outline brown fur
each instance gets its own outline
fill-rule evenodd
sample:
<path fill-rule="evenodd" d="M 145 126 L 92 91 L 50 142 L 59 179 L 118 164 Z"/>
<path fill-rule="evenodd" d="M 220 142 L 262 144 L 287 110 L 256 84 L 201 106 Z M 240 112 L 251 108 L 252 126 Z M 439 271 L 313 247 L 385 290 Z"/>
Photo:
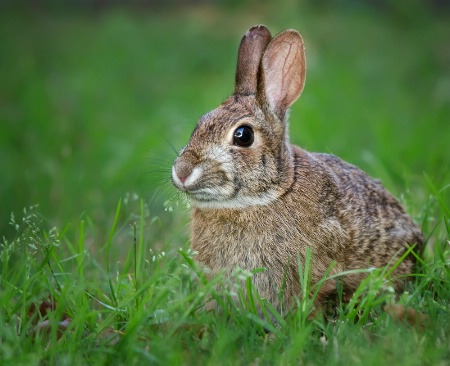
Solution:
<path fill-rule="evenodd" d="M 267 270 L 252 277 L 261 297 L 267 298 L 275 307 L 290 307 L 301 292 L 297 264 L 297 256 L 304 262 L 306 249 L 310 248 L 313 254 L 312 284 L 318 282 L 333 261 L 337 263 L 331 273 L 335 274 L 346 270 L 384 266 L 402 255 L 410 245 L 417 244 L 420 251 L 423 241 L 422 234 L 397 201 L 382 185 L 357 168 L 332 155 L 310 153 L 288 143 L 286 111 L 303 90 L 306 69 L 302 38 L 296 31 L 288 30 L 273 38 L 267 46 L 270 35 L 259 26 L 249 30 L 241 43 L 238 60 L 235 93 L 219 107 L 201 118 L 188 144 L 180 153 L 173 166 L 173 178 L 175 186 L 191 195 L 193 206 L 191 244 L 193 250 L 198 252 L 196 259 L 216 273 L 223 270 L 229 275 L 237 266 L 247 270 L 263 267 Z M 243 124 L 253 127 L 255 142 L 249 147 L 236 146 L 230 138 L 234 130 Z M 350 296 L 364 277 L 362 273 L 343 278 L 344 291 Z M 398 276 L 411 273 L 415 259 L 410 255 L 400 264 L 394 274 Z M 318 303 L 336 292 L 335 281 L 327 281 L 322 287 L 318 299 Z M 282 287 L 285 280 L 283 304 L 278 300 L 277 293 Z M 255 62 L 254 49 L 260 61 Z M 402 281 L 397 281 L 396 286 L 401 287 Z"/>

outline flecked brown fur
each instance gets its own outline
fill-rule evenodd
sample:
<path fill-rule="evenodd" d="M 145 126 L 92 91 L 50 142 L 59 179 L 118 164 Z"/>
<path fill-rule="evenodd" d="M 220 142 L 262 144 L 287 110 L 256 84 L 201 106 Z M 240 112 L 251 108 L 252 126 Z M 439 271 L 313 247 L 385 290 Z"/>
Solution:
<path fill-rule="evenodd" d="M 252 280 L 261 297 L 267 298 L 275 307 L 290 307 L 301 294 L 297 264 L 298 255 L 304 263 L 306 249 L 310 248 L 313 254 L 312 283 L 319 281 L 332 262 L 337 261 L 331 273 L 335 274 L 346 270 L 385 266 L 406 252 L 408 245 L 417 244 L 417 251 L 421 250 L 423 239 L 421 232 L 394 197 L 378 182 L 356 167 L 332 155 L 308 152 L 289 143 L 286 119 L 288 107 L 296 100 L 303 90 L 306 69 L 303 42 L 299 33 L 292 30 L 284 31 L 272 39 L 268 30 L 261 25 L 250 29 L 242 39 L 238 60 L 235 93 L 220 106 L 201 118 L 189 141 L 174 163 L 172 177 L 176 187 L 190 194 L 192 202 L 192 222 L 191 245 L 193 250 L 198 252 L 197 261 L 210 268 L 213 274 L 224 270 L 228 275 L 237 267 L 248 270 L 263 267 L 267 270 L 255 275 Z M 255 142 L 249 147 L 237 146 L 233 141 L 233 133 L 239 126 L 250 126 L 254 132 Z M 344 292 L 348 297 L 356 289 L 364 275 L 354 274 L 343 279 Z M 394 277 L 412 273 L 415 258 L 410 254 L 395 270 Z M 336 292 L 336 283 L 328 280 L 321 288 L 318 298 L 319 303 Z M 285 280 L 284 296 L 281 304 L 277 294 Z M 396 288 L 401 288 L 403 281 L 394 281 Z"/>

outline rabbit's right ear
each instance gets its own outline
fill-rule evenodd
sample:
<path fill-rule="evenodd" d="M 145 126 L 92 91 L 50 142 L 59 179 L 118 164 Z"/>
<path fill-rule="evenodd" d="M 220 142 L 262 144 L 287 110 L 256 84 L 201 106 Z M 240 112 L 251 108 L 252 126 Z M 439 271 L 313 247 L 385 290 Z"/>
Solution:
<path fill-rule="evenodd" d="M 258 71 L 262 55 L 271 39 L 271 35 L 268 29 L 262 25 L 251 27 L 243 37 L 241 41 L 238 53 L 238 57 L 235 81 L 235 94 L 245 95 L 256 94 L 257 88 L 257 83 Z"/>
<path fill-rule="evenodd" d="M 301 36 L 296 30 L 286 30 L 273 38 L 264 53 L 261 62 L 260 78 L 258 88 L 258 97 L 263 104 L 268 104 L 270 110 L 283 120 L 287 110 L 292 103 L 300 96 L 304 86 L 306 70 L 306 66 L 303 41 Z"/>

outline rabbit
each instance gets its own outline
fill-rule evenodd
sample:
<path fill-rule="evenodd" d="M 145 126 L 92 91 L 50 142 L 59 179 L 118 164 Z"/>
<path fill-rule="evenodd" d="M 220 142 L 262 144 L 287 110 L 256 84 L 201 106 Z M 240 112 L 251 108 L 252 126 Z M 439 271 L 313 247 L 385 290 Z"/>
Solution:
<path fill-rule="evenodd" d="M 308 152 L 290 143 L 288 132 L 288 109 L 299 97 L 304 87 L 306 67 L 303 41 L 299 31 L 288 29 L 273 37 L 265 25 L 251 27 L 242 38 L 238 53 L 234 93 L 218 107 L 200 118 L 186 146 L 181 150 L 172 167 L 172 183 L 189 197 L 191 208 L 191 249 L 197 253 L 196 261 L 209 269 L 209 277 L 222 271 L 229 276 L 237 267 L 247 270 L 263 267 L 265 271 L 253 275 L 252 282 L 260 295 L 278 309 L 293 307 L 301 295 L 298 262 L 305 263 L 305 252 L 309 247 L 312 254 L 311 284 L 318 283 L 331 264 L 335 263 L 329 275 L 336 275 L 344 271 L 392 265 L 414 244 L 419 252 L 423 244 L 423 234 L 395 198 L 377 181 L 358 168 L 330 154 Z M 394 286 L 399 291 L 403 286 L 405 277 L 414 271 L 415 256 L 410 252 L 393 272 Z M 354 273 L 343 277 L 340 285 L 345 298 L 349 299 L 367 273 Z M 338 285 L 334 279 L 323 282 L 316 300 L 318 306 L 336 294 Z"/>

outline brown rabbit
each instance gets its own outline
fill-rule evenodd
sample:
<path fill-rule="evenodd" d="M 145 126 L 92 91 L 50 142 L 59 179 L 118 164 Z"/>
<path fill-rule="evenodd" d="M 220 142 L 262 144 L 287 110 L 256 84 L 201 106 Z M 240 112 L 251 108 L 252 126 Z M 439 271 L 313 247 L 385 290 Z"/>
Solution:
<path fill-rule="evenodd" d="M 210 268 L 212 274 L 223 270 L 229 274 L 237 267 L 248 270 L 264 267 L 265 271 L 254 276 L 253 283 L 261 296 L 267 299 L 277 308 L 291 306 L 301 294 L 297 256 L 304 262 L 306 249 L 310 248 L 313 254 L 312 284 L 318 282 L 332 262 L 336 262 L 331 274 L 353 269 L 385 266 L 401 257 L 410 246 L 416 244 L 419 251 L 424 241 L 421 232 L 394 197 L 378 182 L 356 167 L 332 155 L 319 153 L 310 153 L 289 143 L 287 120 L 288 108 L 300 95 L 304 87 L 306 66 L 302 36 L 296 30 L 285 30 L 273 38 L 267 28 L 261 25 L 252 28 L 244 35 L 239 48 L 234 94 L 216 109 L 201 117 L 187 145 L 181 150 L 172 168 L 172 179 L 175 186 L 189 195 L 192 208 L 191 248 L 198 253 L 196 260 Z M 344 277 L 342 281 L 345 295 L 350 296 L 364 277 L 362 273 Z M 394 272 L 394 277 L 411 274 L 414 263 L 414 255 L 408 255 Z M 318 296 L 318 303 L 336 292 L 336 282 L 329 280 L 323 285 Z M 284 285 L 282 304 L 276 295 Z M 400 288 L 403 281 L 395 280 L 395 287 Z"/>

